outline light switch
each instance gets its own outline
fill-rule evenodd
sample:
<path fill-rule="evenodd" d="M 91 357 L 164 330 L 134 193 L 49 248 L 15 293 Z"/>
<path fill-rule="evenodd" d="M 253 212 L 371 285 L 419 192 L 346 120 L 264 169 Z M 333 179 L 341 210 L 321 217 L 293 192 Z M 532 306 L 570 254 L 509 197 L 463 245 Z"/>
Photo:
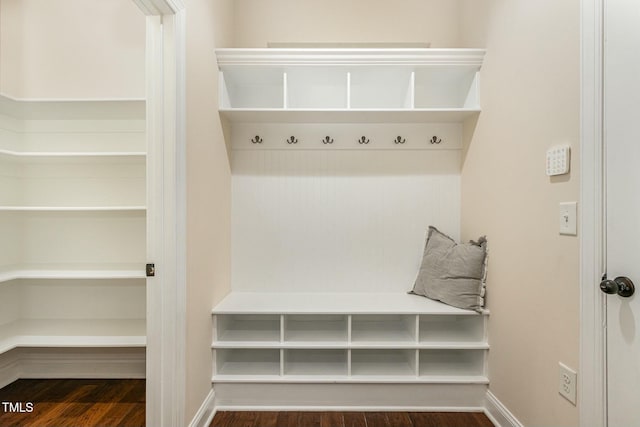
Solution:
<path fill-rule="evenodd" d="M 577 235 L 577 202 L 564 202 L 559 204 L 560 222 L 560 226 L 559 231 L 561 235 Z"/>

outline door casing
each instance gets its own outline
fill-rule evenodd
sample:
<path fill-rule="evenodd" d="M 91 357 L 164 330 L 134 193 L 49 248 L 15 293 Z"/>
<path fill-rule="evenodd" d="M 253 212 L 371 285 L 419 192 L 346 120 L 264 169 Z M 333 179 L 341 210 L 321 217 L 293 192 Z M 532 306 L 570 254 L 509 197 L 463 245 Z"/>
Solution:
<path fill-rule="evenodd" d="M 605 196 L 604 140 L 603 129 L 604 119 L 603 100 L 604 79 L 603 67 L 604 61 L 604 0 L 581 0 L 581 66 L 581 85 L 580 192 L 580 210 L 579 227 L 580 249 L 580 356 L 578 403 L 581 426 L 607 426 L 606 387 L 606 338 L 604 326 L 606 320 L 605 299 L 598 286 L 606 267 L 604 246 L 605 214 Z"/>

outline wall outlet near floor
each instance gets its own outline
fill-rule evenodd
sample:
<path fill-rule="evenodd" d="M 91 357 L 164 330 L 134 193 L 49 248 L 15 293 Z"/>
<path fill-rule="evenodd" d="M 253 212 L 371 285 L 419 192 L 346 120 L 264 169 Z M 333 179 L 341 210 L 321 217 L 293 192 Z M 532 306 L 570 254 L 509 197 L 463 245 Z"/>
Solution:
<path fill-rule="evenodd" d="M 576 405 L 577 373 L 570 368 L 563 364 L 564 363 L 559 362 L 559 394 L 564 397 L 574 405 Z"/>

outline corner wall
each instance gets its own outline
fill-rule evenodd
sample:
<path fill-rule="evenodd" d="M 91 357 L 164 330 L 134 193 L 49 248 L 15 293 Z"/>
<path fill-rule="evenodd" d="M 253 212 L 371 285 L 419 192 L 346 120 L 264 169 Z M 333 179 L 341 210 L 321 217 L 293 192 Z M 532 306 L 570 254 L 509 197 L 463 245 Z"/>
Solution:
<path fill-rule="evenodd" d="M 392 2 L 385 0 L 325 0 L 321 1 L 313 0 L 236 0 L 234 4 L 235 10 L 235 47 L 267 47 L 267 42 L 311 42 L 315 43 L 374 42 L 430 42 L 432 47 L 457 47 L 459 34 L 458 17 L 459 0 L 396 0 Z"/>
<path fill-rule="evenodd" d="M 466 149 L 462 175 L 462 235 L 465 240 L 487 234 L 490 249 L 487 292 L 488 307 L 491 311 L 489 322 L 491 392 L 525 425 L 578 425 L 578 409 L 558 394 L 558 361 L 577 369 L 579 360 L 579 238 L 558 235 L 559 220 L 558 203 L 565 201 L 577 201 L 579 194 L 579 1 L 463 0 L 461 4 L 462 40 L 466 47 L 485 47 L 487 51 L 481 75 L 482 112 L 473 131 L 474 123 L 467 123 L 468 135 L 474 134 Z M 545 153 L 550 146 L 567 143 L 571 145 L 571 174 L 553 178 L 545 176 Z"/>
<path fill-rule="evenodd" d="M 83 0 L 48 1 L 44 0 L 1 0 L 0 5 L 0 50 L 2 54 L 0 64 L 0 92 L 18 98 L 44 99 L 133 98 L 141 99 L 145 97 L 145 17 L 132 0 L 91 1 Z"/>
<path fill-rule="evenodd" d="M 186 363 L 187 367 L 185 425 L 189 424 L 211 389 L 212 367 L 212 325 L 211 308 L 230 291 L 230 231 L 231 177 L 228 153 L 218 112 L 217 78 L 218 70 L 214 48 L 229 46 L 231 42 L 232 0 L 190 0 L 186 6 L 187 33 L 186 40 L 187 176 L 187 337 Z"/>

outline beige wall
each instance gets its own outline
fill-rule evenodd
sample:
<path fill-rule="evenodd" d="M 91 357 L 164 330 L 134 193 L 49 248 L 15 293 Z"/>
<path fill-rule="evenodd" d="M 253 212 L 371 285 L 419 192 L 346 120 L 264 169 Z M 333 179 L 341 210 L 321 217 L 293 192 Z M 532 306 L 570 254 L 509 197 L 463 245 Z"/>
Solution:
<path fill-rule="evenodd" d="M 86 0 L 1 0 L 0 5 L 0 92 L 19 98 L 143 98 L 145 94 L 145 17 L 131 0 L 90 1 Z"/>
<path fill-rule="evenodd" d="M 215 46 L 227 46 L 231 44 L 232 0 L 190 0 L 187 4 L 187 50 L 186 67 L 187 89 L 187 336 L 186 362 L 187 370 L 185 424 L 189 423 L 211 389 L 212 364 L 211 355 L 211 308 L 230 291 L 230 193 L 231 187 L 229 158 L 217 109 L 217 63 L 214 53 Z"/>
<path fill-rule="evenodd" d="M 430 42 L 432 47 L 456 47 L 458 43 L 458 0 L 322 0 L 235 0 L 235 47 L 266 47 L 268 42 Z"/>
<path fill-rule="evenodd" d="M 579 1 L 481 0 L 464 0 L 460 7 L 464 42 L 471 47 L 486 47 L 487 53 L 482 72 L 482 111 L 465 157 L 462 178 L 462 236 L 467 239 L 487 234 L 490 251 L 487 299 L 490 311 L 490 389 L 524 425 L 578 425 L 578 410 L 558 394 L 558 361 L 577 369 L 579 359 L 578 335 L 579 299 L 579 257 L 578 238 L 559 235 L 558 203 L 564 201 L 576 201 L 579 194 Z M 545 174 L 545 152 L 552 144 L 572 144 L 571 175 L 550 179 Z"/>

